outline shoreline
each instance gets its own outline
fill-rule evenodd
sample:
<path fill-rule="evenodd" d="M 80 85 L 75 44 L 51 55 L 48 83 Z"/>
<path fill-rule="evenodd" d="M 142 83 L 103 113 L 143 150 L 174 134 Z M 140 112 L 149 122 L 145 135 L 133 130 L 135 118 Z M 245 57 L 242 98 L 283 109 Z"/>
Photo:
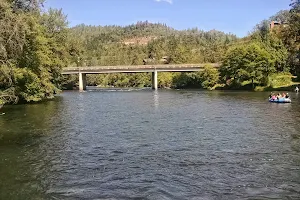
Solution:
<path fill-rule="evenodd" d="M 218 86 L 211 89 L 206 89 L 199 87 L 188 87 L 180 88 L 166 87 L 158 88 L 158 90 L 194 90 L 213 91 L 232 91 L 251 92 L 268 92 L 283 91 L 294 92 L 297 85 L 296 83 L 295 85 L 278 87 L 274 88 L 270 87 L 265 87 L 259 86 L 259 88 L 252 89 L 242 88 L 244 87 L 238 88 L 233 88 Z M 114 87 L 92 86 L 88 86 L 86 87 L 101 89 L 151 89 L 151 87 Z M 78 88 L 74 88 L 72 89 L 65 89 L 61 91 L 74 91 L 78 90 Z"/>

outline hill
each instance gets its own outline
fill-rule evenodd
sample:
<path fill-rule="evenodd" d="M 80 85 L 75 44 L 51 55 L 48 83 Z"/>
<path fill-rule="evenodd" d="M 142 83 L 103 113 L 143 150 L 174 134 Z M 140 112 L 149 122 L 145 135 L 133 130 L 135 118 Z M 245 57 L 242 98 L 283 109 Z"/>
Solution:
<path fill-rule="evenodd" d="M 167 56 L 171 58 L 171 63 L 191 63 L 214 62 L 219 62 L 222 54 L 226 51 L 229 45 L 239 39 L 234 34 L 227 34 L 216 30 L 206 31 L 198 30 L 197 28 L 185 30 L 177 30 L 164 24 L 158 23 L 151 23 L 146 21 L 144 22 L 137 22 L 136 24 L 125 26 L 93 26 L 81 25 L 71 28 L 71 35 L 78 45 L 75 47 L 79 60 L 73 60 L 73 65 L 125 65 L 143 64 L 143 59 L 148 58 L 160 58 Z"/>

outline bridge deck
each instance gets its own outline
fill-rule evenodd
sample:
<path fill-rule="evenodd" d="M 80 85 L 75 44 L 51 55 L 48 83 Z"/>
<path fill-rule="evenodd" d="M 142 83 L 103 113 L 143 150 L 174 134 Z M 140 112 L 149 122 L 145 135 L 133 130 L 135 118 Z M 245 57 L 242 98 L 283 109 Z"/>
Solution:
<path fill-rule="evenodd" d="M 122 72 L 126 73 L 143 72 L 152 72 L 156 71 L 175 72 L 180 72 L 199 71 L 203 70 L 204 66 L 206 65 L 210 65 L 216 68 L 217 68 L 221 65 L 217 63 L 208 63 L 204 64 L 179 64 L 157 65 L 137 65 L 115 66 L 102 66 L 80 67 L 70 67 L 64 68 L 62 73 L 65 74 L 75 74 L 82 73 L 86 74 L 107 73 L 115 73 Z"/>

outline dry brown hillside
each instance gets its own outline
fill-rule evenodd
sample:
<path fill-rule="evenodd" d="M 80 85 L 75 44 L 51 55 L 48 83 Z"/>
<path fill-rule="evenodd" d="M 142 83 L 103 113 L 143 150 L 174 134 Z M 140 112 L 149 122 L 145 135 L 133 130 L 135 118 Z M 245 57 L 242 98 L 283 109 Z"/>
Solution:
<path fill-rule="evenodd" d="M 157 39 L 157 37 L 151 36 L 147 37 L 137 37 L 124 39 L 123 42 L 126 45 L 146 45 L 152 40 Z"/>

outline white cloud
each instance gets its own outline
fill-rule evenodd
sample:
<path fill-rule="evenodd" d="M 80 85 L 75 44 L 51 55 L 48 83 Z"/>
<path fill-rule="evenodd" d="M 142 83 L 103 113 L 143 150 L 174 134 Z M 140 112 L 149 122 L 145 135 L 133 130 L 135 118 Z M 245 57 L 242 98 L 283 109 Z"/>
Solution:
<path fill-rule="evenodd" d="M 169 4 L 173 4 L 173 0 L 154 0 L 157 2 L 164 2 L 162 1 L 169 3 Z"/>

